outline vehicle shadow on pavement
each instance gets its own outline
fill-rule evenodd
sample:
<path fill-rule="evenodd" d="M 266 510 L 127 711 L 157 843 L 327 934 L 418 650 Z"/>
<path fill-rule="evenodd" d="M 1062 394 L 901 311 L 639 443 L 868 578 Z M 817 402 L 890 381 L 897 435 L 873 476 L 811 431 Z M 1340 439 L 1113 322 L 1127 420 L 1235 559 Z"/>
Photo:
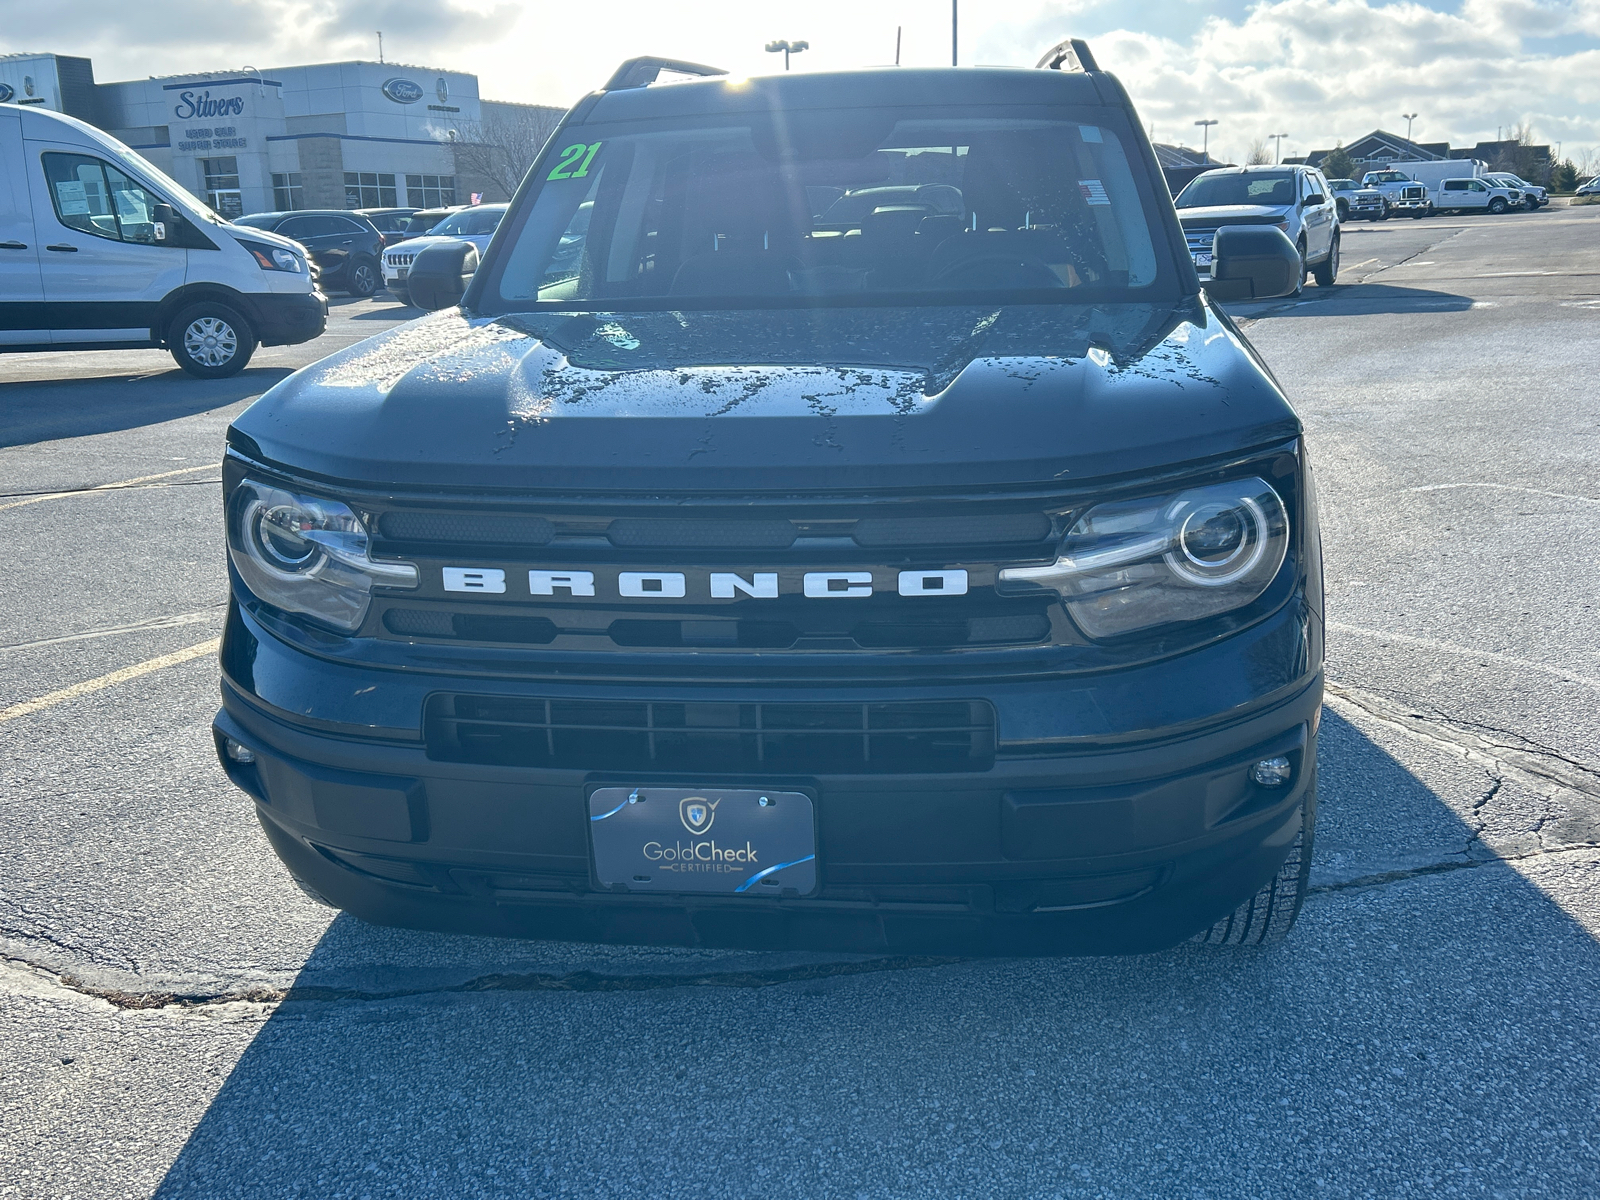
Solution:
<path fill-rule="evenodd" d="M 1468 311 L 1474 305 L 1471 297 L 1435 290 L 1379 283 L 1337 285 L 1328 289 L 1317 287 L 1308 288 L 1295 304 L 1271 311 L 1274 317 L 1305 317 L 1336 314 L 1340 316 Z"/>
<path fill-rule="evenodd" d="M 482 985 L 400 999 L 287 1003 L 265 1022 L 157 1190 L 156 1197 L 517 1196 L 1099 1196 L 1594 1195 L 1600 1177 L 1594 1131 L 1600 1100 L 1600 945 L 1531 880 L 1501 863 L 1468 867 L 1473 828 L 1388 751 L 1329 709 L 1321 745 L 1322 816 L 1331 855 L 1372 862 L 1461 860 L 1375 885 L 1327 870 L 1288 942 L 1262 951 L 1189 947 L 1134 958 L 981 960 L 817 978 L 774 986 L 708 986 L 694 963 L 678 987 L 509 992 Z M 453 939 L 398 934 L 337 918 L 301 976 L 326 979 L 334 958 L 407 954 L 427 968 L 447 957 Z"/>
<path fill-rule="evenodd" d="M 370 309 L 359 313 L 351 314 L 349 319 L 356 321 L 381 321 L 402 322 L 412 320 L 425 314 L 424 310 L 407 304 L 403 305 L 397 302 L 383 307 Z"/>
<path fill-rule="evenodd" d="M 259 395 L 292 373 L 289 367 L 250 367 L 229 378 L 217 380 L 195 379 L 176 368 L 156 374 L 131 377 L 125 373 L 98 378 L 72 378 L 0 383 L 0 447 L 17 446 L 144 427 L 191 416 Z"/>

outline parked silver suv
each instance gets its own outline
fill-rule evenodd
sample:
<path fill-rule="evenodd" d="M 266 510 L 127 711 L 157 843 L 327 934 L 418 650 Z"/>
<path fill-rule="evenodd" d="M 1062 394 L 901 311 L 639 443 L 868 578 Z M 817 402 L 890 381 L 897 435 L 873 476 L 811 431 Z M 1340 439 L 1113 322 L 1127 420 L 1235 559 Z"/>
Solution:
<path fill-rule="evenodd" d="M 1340 220 L 1332 187 L 1317 168 L 1299 165 L 1232 167 L 1212 170 L 1199 175 L 1184 188 L 1175 201 L 1190 253 L 1203 279 L 1210 274 L 1215 233 L 1223 226 L 1272 225 L 1285 232 L 1298 248 L 1303 262 L 1302 281 L 1308 271 L 1321 287 L 1333 285 L 1339 266 Z"/>

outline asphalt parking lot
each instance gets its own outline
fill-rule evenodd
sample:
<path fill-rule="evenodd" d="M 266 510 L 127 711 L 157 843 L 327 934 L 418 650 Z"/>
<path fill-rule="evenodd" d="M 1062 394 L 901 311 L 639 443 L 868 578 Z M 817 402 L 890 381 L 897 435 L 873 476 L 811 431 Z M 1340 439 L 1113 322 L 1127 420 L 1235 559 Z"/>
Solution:
<path fill-rule="evenodd" d="M 294 889 L 213 756 L 214 650 L 226 595 L 216 465 L 227 420 L 293 368 L 417 314 L 386 299 L 336 302 L 328 334 L 309 346 L 264 351 L 237 379 L 206 384 L 181 375 L 163 351 L 0 357 L 0 838 L 0 1197 L 846 1196 L 851 1197 L 1585 1197 L 1600 1194 L 1600 645 L 1600 390 L 1600 206 L 1345 227 L 1340 284 L 1233 310 L 1304 415 L 1319 476 L 1331 627 L 1313 894 L 1286 944 L 1247 952 L 1188 947 L 1127 959 L 942 961 L 606 948 L 409 934 L 330 914 Z"/>

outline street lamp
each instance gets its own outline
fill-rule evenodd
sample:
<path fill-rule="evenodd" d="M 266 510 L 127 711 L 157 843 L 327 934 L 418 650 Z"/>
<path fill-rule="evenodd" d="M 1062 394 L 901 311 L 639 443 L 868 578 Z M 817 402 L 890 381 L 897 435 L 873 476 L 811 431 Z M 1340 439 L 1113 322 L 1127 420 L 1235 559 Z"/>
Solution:
<path fill-rule="evenodd" d="M 1419 113 L 1401 114 L 1407 121 L 1407 140 L 1410 141 L 1412 132 L 1412 123 Z"/>
<path fill-rule="evenodd" d="M 1275 164 L 1281 164 L 1281 141 L 1288 136 L 1287 132 L 1267 135 L 1276 141 L 1275 156 Z"/>
<path fill-rule="evenodd" d="M 1219 120 L 1214 119 L 1197 120 L 1194 124 L 1198 127 L 1203 127 L 1203 155 L 1207 160 L 1209 159 L 1208 150 L 1209 127 L 1219 124 Z"/>
<path fill-rule="evenodd" d="M 770 53 L 782 52 L 785 56 L 785 71 L 790 70 L 790 54 L 799 53 L 809 49 L 809 41 L 799 41 L 775 40 L 766 44 L 765 50 Z"/>

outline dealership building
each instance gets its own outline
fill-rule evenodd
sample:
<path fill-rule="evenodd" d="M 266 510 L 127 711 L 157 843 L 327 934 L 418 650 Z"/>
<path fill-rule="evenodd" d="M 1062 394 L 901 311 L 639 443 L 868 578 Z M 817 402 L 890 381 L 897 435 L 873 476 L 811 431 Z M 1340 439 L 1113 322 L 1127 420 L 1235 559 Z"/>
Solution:
<path fill-rule="evenodd" d="M 476 75 L 375 62 L 351 62 L 275 68 L 247 68 L 97 84 L 90 59 L 52 54 L 0 54 L 0 102 L 39 106 L 80 118 L 116 136 L 225 216 L 299 208 L 430 207 L 468 202 L 474 192 L 486 199 L 505 199 L 488 180 L 464 178 L 458 170 L 455 145 L 509 110 L 538 111 L 535 107 L 480 101 Z"/>

